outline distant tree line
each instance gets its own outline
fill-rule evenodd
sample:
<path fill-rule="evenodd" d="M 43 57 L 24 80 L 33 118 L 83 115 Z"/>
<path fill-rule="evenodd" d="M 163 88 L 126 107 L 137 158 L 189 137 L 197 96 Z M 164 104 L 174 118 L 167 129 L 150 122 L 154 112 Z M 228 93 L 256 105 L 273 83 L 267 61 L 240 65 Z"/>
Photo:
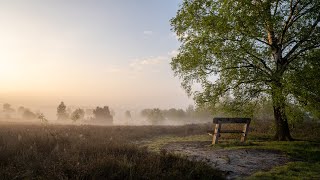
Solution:
<path fill-rule="evenodd" d="M 140 115 L 147 120 L 152 124 L 157 125 L 161 124 L 166 121 L 177 122 L 192 123 L 207 122 L 211 122 L 213 117 L 249 117 L 256 121 L 263 121 L 266 123 L 272 124 L 272 120 L 274 119 L 272 101 L 266 99 L 257 101 L 253 101 L 250 103 L 245 104 L 234 101 L 232 97 L 226 97 L 221 100 L 223 103 L 218 103 L 214 106 L 203 106 L 194 108 L 191 104 L 186 110 L 173 108 L 169 109 L 149 108 L 143 109 L 140 113 Z M 313 114 L 305 111 L 299 106 L 294 104 L 293 104 L 289 104 L 286 108 L 288 118 L 291 128 L 304 121 L 319 121 L 319 118 Z"/>
<path fill-rule="evenodd" d="M 23 120 L 40 120 L 40 122 L 47 122 L 47 120 L 43 113 L 39 112 L 40 111 L 34 112 L 28 108 L 27 108 L 23 106 L 18 107 L 16 111 L 9 103 L 4 103 L 3 105 L 3 109 L 2 111 L 4 115 L 4 118 L 8 120 L 9 119 L 19 119 L 21 118 Z"/>
<path fill-rule="evenodd" d="M 150 122 L 153 124 L 160 124 L 166 120 L 170 121 L 189 122 L 203 122 L 208 121 L 211 117 L 212 119 L 212 114 L 209 110 L 201 109 L 195 109 L 191 104 L 186 110 L 173 108 L 167 109 L 163 109 L 163 110 L 158 108 L 148 109 L 143 109 L 140 113 L 141 116 L 145 118 Z"/>
<path fill-rule="evenodd" d="M 85 109 L 78 108 L 73 111 L 69 110 L 71 112 L 68 112 L 67 106 L 63 103 L 65 102 L 62 102 L 58 105 L 57 110 L 57 119 L 58 121 L 62 121 L 71 120 L 75 122 L 81 120 L 82 120 L 99 123 L 108 124 L 113 124 L 113 120 L 114 112 L 110 110 L 108 106 L 100 107 L 98 106 L 94 109 L 89 109 L 83 110 Z M 91 115 L 92 114 L 93 116 L 86 119 L 85 118 L 86 113 Z"/>
<path fill-rule="evenodd" d="M 6 103 L 4 103 L 3 106 L 3 111 L 5 115 L 5 118 L 11 118 L 11 114 L 15 112 L 16 111 L 12 108 L 10 104 Z"/>

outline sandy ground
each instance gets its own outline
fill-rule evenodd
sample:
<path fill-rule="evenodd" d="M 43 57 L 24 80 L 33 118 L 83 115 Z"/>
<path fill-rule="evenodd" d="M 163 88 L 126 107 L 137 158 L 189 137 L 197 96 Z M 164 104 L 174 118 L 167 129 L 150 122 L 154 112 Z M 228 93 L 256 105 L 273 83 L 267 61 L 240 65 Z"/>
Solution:
<path fill-rule="evenodd" d="M 258 171 L 266 171 L 271 169 L 272 167 L 286 164 L 290 159 L 284 154 L 278 151 L 265 150 L 253 149 L 239 149 L 235 150 L 217 149 L 210 148 L 209 146 L 211 142 L 201 142 L 180 142 L 170 143 L 164 146 L 162 149 L 168 152 L 176 153 L 186 155 L 189 159 L 199 161 L 203 161 L 207 163 L 213 167 L 225 172 L 227 179 L 233 179 L 248 176 Z"/>

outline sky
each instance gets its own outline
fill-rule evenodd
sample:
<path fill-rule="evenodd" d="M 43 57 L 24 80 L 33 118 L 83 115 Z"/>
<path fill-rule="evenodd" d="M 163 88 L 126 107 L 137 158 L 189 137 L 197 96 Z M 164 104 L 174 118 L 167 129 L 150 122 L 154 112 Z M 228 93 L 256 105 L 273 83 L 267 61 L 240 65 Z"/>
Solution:
<path fill-rule="evenodd" d="M 104 105 L 127 108 L 151 108 L 155 107 L 166 108 L 184 108 L 193 103 L 181 87 L 179 78 L 175 77 L 170 65 L 171 58 L 176 55 L 179 44 L 175 35 L 171 30 L 170 19 L 175 16 L 181 0 L 45 0 L 9 0 L 0 0 L 0 103 L 10 103 L 16 105 L 33 106 L 56 106 L 63 100 L 67 105 L 80 106 L 100 106 Z"/>

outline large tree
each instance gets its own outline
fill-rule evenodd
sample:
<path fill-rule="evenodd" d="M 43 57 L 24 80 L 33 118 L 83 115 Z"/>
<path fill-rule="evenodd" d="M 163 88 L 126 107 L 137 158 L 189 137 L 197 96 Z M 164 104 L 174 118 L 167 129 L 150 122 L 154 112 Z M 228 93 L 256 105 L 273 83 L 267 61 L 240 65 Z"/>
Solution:
<path fill-rule="evenodd" d="M 172 59 L 171 65 L 176 74 L 182 78 L 182 84 L 189 94 L 193 94 L 198 104 L 210 103 L 215 104 L 228 95 L 241 102 L 247 102 L 265 97 L 272 99 L 276 129 L 275 139 L 280 140 L 292 140 L 289 129 L 286 111 L 287 103 L 299 95 L 299 88 L 292 89 L 290 77 L 297 73 L 297 69 L 308 65 L 308 55 L 319 49 L 320 45 L 320 0 L 184 0 L 179 9 L 176 16 L 171 20 L 171 24 L 181 43 L 178 55 Z M 192 90 L 194 82 L 201 84 L 203 90 L 197 92 Z"/>

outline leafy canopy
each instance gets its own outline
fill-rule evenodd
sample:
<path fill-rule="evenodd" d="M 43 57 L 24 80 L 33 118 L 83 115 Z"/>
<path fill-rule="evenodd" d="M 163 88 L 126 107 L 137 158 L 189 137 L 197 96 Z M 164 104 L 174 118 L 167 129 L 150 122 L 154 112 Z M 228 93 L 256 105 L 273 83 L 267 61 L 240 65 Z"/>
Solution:
<path fill-rule="evenodd" d="M 314 0 L 199 0 L 184 0 L 179 9 L 176 16 L 171 20 L 171 24 L 181 43 L 178 55 L 172 59 L 171 65 L 176 74 L 182 78 L 182 84 L 190 96 L 194 94 L 197 104 L 215 103 L 220 101 L 224 97 L 231 93 L 235 100 L 242 102 L 257 100 L 263 97 L 270 97 L 274 83 L 285 89 L 285 98 L 290 94 L 296 97 L 304 85 L 290 79 L 296 75 L 298 69 L 310 66 L 308 56 L 320 47 L 320 0 Z M 202 91 L 193 91 L 192 87 L 196 83 L 200 84 Z M 296 87 L 295 91 L 289 87 Z M 314 83 L 313 79 L 307 82 Z M 304 73 L 305 69 L 298 72 Z M 315 95 L 319 98 L 319 93 Z"/>

